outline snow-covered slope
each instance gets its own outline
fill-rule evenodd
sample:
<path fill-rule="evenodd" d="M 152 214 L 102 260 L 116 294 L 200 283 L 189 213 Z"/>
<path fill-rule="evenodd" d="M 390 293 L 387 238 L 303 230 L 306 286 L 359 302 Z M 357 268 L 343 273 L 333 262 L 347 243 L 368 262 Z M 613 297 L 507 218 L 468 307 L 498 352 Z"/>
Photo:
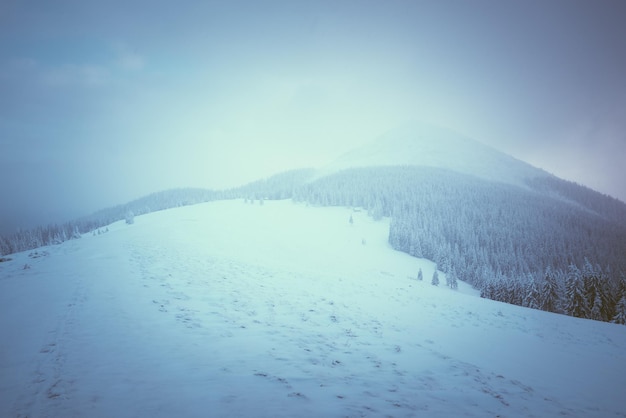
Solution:
<path fill-rule="evenodd" d="M 252 205 L 237 201 L 221 201 L 138 216 L 134 225 L 112 224 L 107 233 L 11 256 L 12 260 L 0 264 L 0 417 L 108 417 L 307 416 L 550 417 L 625 417 L 626 327 L 545 313 L 481 299 L 461 282 L 460 292 L 430 285 L 433 264 L 390 249 L 387 243 L 388 221 L 372 222 L 364 213 L 342 208 L 313 208 L 284 201 Z M 415 280 L 421 267 L 425 281 Z"/>
<path fill-rule="evenodd" d="M 328 175 L 347 168 L 384 166 L 413 165 L 443 168 L 487 179 L 519 185 L 523 185 L 526 178 L 551 176 L 546 172 L 451 130 L 427 124 L 410 123 L 391 130 L 371 143 L 345 154 L 321 170 L 319 176 Z"/>

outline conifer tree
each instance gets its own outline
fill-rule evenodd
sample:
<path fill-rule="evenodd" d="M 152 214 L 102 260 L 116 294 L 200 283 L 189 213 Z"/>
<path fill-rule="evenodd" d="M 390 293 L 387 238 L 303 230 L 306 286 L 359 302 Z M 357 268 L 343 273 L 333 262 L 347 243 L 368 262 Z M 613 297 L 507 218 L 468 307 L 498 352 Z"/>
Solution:
<path fill-rule="evenodd" d="M 450 288 L 454 290 L 457 290 L 458 288 L 458 282 L 456 276 L 457 275 L 453 275 L 450 282 Z"/>
<path fill-rule="evenodd" d="M 613 318 L 611 322 L 618 324 L 626 325 L 626 292 L 622 292 L 622 293 L 621 297 L 616 306 L 616 313 Z"/>
<path fill-rule="evenodd" d="M 626 325 L 626 278 L 623 274 L 619 284 L 619 290 L 616 297 L 620 298 L 615 306 L 615 314 L 611 321 L 615 324 L 619 324 Z"/>
<path fill-rule="evenodd" d="M 564 309 L 566 314 L 572 316 L 583 318 L 589 318 L 589 310 L 585 296 L 584 288 L 580 270 L 574 265 L 570 265 L 568 274 L 565 285 L 565 304 Z"/>
<path fill-rule="evenodd" d="M 498 301 L 501 300 L 497 298 L 495 288 L 495 284 L 494 284 L 492 279 L 487 279 L 489 280 L 484 281 L 483 287 L 481 289 L 480 297 Z"/>
<path fill-rule="evenodd" d="M 557 282 L 556 277 L 552 271 L 550 267 L 548 267 L 545 273 L 544 280 L 541 286 L 540 293 L 539 309 L 550 312 L 559 312 L 559 291 Z"/>
<path fill-rule="evenodd" d="M 598 293 L 596 293 L 592 306 L 590 313 L 590 319 L 596 320 L 600 321 L 603 320 L 603 307 L 601 298 Z"/>
<path fill-rule="evenodd" d="M 435 270 L 432 277 L 431 284 L 435 286 L 438 286 L 439 284 L 439 279 L 437 269 L 435 269 Z"/>
<path fill-rule="evenodd" d="M 596 320 L 607 321 L 613 317 L 611 300 L 606 281 L 603 277 L 600 268 L 594 268 L 586 257 L 585 257 L 582 277 L 583 287 L 587 305 L 590 311 L 589 317 Z"/>
<path fill-rule="evenodd" d="M 456 276 L 456 271 L 454 267 L 455 266 L 451 266 L 449 271 L 446 275 L 446 285 L 452 289 L 454 290 L 458 289 L 458 284 Z"/>
<path fill-rule="evenodd" d="M 522 305 L 533 309 L 538 309 L 540 302 L 540 295 L 534 278 L 531 278 L 528 282 L 526 286 L 526 294 Z"/>

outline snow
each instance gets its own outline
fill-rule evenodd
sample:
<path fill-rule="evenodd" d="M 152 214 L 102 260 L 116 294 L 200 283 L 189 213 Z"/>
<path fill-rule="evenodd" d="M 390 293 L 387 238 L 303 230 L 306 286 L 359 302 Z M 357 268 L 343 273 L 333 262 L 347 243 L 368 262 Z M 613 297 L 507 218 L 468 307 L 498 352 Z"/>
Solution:
<path fill-rule="evenodd" d="M 108 232 L 37 250 L 38 258 L 22 252 L 0 266 L 0 417 L 107 417 L 308 416 L 549 417 L 626 417 L 626 327 L 567 317 L 484 300 L 461 281 L 459 291 L 430 285 L 434 263 L 391 250 L 387 243 L 389 220 L 373 221 L 361 210 L 309 207 L 289 201 L 267 201 L 262 205 L 235 200 L 207 203 L 136 217 L 134 225 L 112 224 Z M 423 269 L 424 281 L 416 281 L 418 268 Z"/>
<path fill-rule="evenodd" d="M 410 165 L 443 168 L 489 180 L 507 183 L 525 187 L 525 179 L 529 178 L 550 176 L 548 173 L 472 139 L 451 130 L 433 125 L 415 122 L 411 122 L 392 129 L 372 142 L 345 154 L 319 171 L 317 177 L 322 177 L 348 168 Z"/>

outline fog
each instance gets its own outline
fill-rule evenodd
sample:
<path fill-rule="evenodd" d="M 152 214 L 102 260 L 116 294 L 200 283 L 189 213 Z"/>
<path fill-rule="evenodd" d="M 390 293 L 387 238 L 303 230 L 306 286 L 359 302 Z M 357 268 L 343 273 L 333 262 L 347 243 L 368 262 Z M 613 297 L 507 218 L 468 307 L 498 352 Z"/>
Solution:
<path fill-rule="evenodd" d="M 626 32 L 622 21 L 626 8 L 623 1 L 596 2 L 561 0 L 548 2 L 362 1 L 324 2 L 158 2 L 9 2 L 0 7 L 0 169 L 3 182 L 0 230 L 68 219 L 171 187 L 227 188 L 296 167 L 317 167 L 407 121 L 418 120 L 453 129 L 557 175 L 626 200 L 621 164 L 626 151 Z"/>

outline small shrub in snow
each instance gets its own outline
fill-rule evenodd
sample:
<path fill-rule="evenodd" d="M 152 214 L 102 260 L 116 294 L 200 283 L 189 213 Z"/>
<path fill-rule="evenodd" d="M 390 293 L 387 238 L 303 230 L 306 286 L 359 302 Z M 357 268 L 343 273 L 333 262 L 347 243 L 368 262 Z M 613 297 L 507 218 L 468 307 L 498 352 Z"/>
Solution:
<path fill-rule="evenodd" d="M 50 255 L 48 251 L 44 251 L 38 252 L 39 251 L 35 251 L 28 254 L 29 259 L 30 258 L 38 258 L 46 256 Z"/>

